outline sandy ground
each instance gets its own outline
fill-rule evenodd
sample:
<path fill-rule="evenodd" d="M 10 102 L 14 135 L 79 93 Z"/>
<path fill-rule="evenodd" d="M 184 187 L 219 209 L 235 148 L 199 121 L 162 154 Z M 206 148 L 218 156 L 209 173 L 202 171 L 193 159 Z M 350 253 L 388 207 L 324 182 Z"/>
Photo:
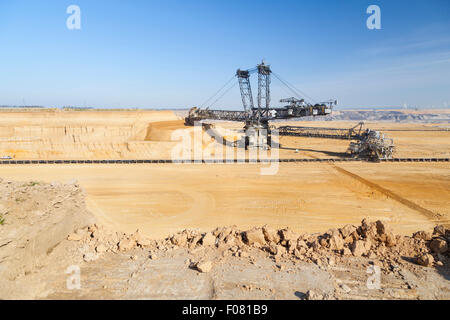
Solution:
<path fill-rule="evenodd" d="M 211 229 L 218 226 L 236 225 L 242 228 L 266 224 L 276 227 L 289 226 L 299 232 L 313 232 L 349 223 L 358 223 L 364 217 L 388 218 L 397 233 L 408 234 L 419 226 L 431 227 L 438 222 L 448 224 L 450 219 L 450 165 L 445 163 L 339 163 L 335 165 L 320 163 L 306 163 L 292 164 L 282 163 L 271 166 L 276 170 L 274 175 L 261 175 L 261 170 L 269 165 L 244 164 L 184 165 L 60 165 L 0 166 L 0 177 L 18 180 L 66 181 L 77 178 L 87 192 L 88 206 L 104 224 L 125 232 L 132 232 L 138 228 L 152 237 L 161 237 L 185 228 Z M 183 120 L 170 111 L 68 111 L 46 110 L 32 111 L 0 112 L 0 156 L 11 155 L 18 159 L 170 159 L 173 149 L 181 145 L 187 149 L 186 155 L 193 155 L 193 141 L 174 140 L 174 133 L 184 133 L 194 140 L 194 129 L 183 125 Z M 366 127 L 385 131 L 396 143 L 396 157 L 450 157 L 450 131 L 426 131 L 447 126 L 438 124 L 367 122 Z M 345 155 L 349 141 L 341 140 L 300 137 L 280 137 L 279 158 L 336 158 Z M 203 138 L 201 152 L 204 159 L 216 156 L 222 152 L 229 157 L 240 157 L 235 149 L 216 144 L 208 133 Z M 357 123 L 342 121 L 298 121 L 294 122 L 275 122 L 274 126 L 287 125 L 350 128 Z M 222 122 L 215 124 L 215 131 L 230 140 L 241 130 L 240 123 Z"/>
<path fill-rule="evenodd" d="M 261 170 L 270 166 L 257 164 L 227 164 L 33 165 L 0 165 L 0 178 L 21 181 L 67 182 L 77 179 L 86 193 L 87 206 L 100 224 L 112 230 L 131 233 L 139 229 L 142 234 L 153 239 L 160 239 L 184 229 L 198 229 L 204 232 L 220 227 L 234 225 L 243 230 L 265 225 L 280 229 L 288 226 L 297 233 L 321 232 L 348 224 L 358 225 L 363 218 L 387 220 L 396 234 L 409 235 L 418 230 L 431 230 L 437 224 L 450 225 L 450 163 L 362 163 L 279 163 L 274 175 L 261 175 Z M 95 261 L 87 262 L 79 255 L 79 245 L 65 240 L 48 254 L 48 267 L 17 279 L 26 292 L 31 287 L 39 288 L 41 298 L 270 298 L 296 299 L 304 296 L 306 290 L 314 289 L 343 298 L 387 297 L 392 298 L 448 298 L 448 271 L 442 276 L 429 268 L 409 273 L 383 272 L 383 294 L 366 291 L 368 259 L 343 261 L 325 270 L 316 265 L 286 262 L 283 269 L 265 253 L 255 252 L 252 259 L 232 256 L 224 258 L 215 251 L 194 253 L 189 250 L 157 251 L 158 259 L 150 259 L 147 249 L 117 254 L 110 253 Z M 184 127 L 183 122 L 170 111 L 47 111 L 0 112 L 0 156 L 11 156 L 20 159 L 170 159 L 172 150 L 179 143 L 171 140 L 176 130 L 184 130 L 193 138 L 193 129 Z M 369 128 L 383 130 L 393 139 L 397 147 L 396 157 L 450 157 L 450 131 L 425 131 L 449 125 L 389 123 L 366 123 Z M 295 137 L 281 137 L 280 158 L 331 158 L 343 156 L 348 146 L 348 141 Z M 70 292 L 65 289 L 67 276 L 66 271 L 69 262 L 81 265 L 83 278 L 81 291 Z M 210 274 L 202 274 L 190 268 L 186 261 L 198 256 L 208 256 L 212 261 L 219 262 Z M 351 128 L 356 122 L 335 121 L 275 123 L 283 125 L 321 126 Z M 215 130 L 230 138 L 241 129 L 234 123 L 220 123 Z M 217 149 L 210 136 L 206 135 L 202 144 L 203 157 L 216 155 Z M 31 293 L 21 292 L 18 297 L 34 297 Z M 19 209 L 28 203 L 13 201 Z M 342 291 L 342 284 L 352 289 Z M 233 129 L 231 134 L 224 129 Z"/>
<path fill-rule="evenodd" d="M 139 231 L 128 234 L 117 232 L 97 223 L 93 224 L 93 215 L 86 209 L 83 190 L 75 180 L 66 184 L 31 181 L 14 181 L 0 180 L 0 215 L 4 219 L 0 226 L 0 299 L 267 299 L 450 299 L 450 262 L 448 248 L 450 230 L 440 226 L 426 232 L 415 233 L 413 237 L 394 235 L 387 221 L 370 222 L 366 219 L 357 226 L 347 225 L 340 228 L 312 234 L 297 234 L 289 229 L 254 228 L 245 231 L 232 227 L 216 228 L 205 233 L 187 229 L 164 239 L 150 240 Z"/>
<path fill-rule="evenodd" d="M 132 232 L 137 229 L 152 237 L 158 238 L 185 228 L 197 228 L 207 230 L 220 226 L 235 225 L 244 229 L 252 226 L 268 224 L 278 228 L 288 226 L 299 232 L 314 232 L 351 223 L 356 224 L 365 217 L 386 218 L 398 234 L 409 234 L 420 226 L 426 230 L 438 223 L 449 223 L 450 209 L 448 202 L 450 195 L 450 165 L 443 163 L 339 163 L 339 167 L 365 179 L 361 181 L 340 171 L 331 164 L 299 163 L 295 164 L 280 164 L 277 175 L 265 176 L 260 175 L 260 164 L 225 164 L 197 165 L 193 164 L 167 165 L 138 164 L 134 165 L 62 165 L 0 166 L 0 177 L 17 180 L 67 181 L 75 177 L 86 190 L 88 206 L 103 224 L 124 232 Z M 430 210 L 434 215 L 430 215 L 419 208 Z M 402 203 L 402 198 L 411 202 Z"/>

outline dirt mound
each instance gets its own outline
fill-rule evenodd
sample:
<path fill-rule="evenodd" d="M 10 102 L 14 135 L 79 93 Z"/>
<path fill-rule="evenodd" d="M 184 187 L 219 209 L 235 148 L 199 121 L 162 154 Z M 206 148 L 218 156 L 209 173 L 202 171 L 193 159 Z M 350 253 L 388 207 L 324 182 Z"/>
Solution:
<path fill-rule="evenodd" d="M 108 277 L 120 274 L 130 265 L 129 278 L 121 286 L 129 298 L 146 298 L 163 299 L 200 297 L 204 299 L 247 299 L 251 298 L 268 299 L 291 299 L 295 297 L 308 300 L 329 299 L 449 299 L 450 288 L 447 280 L 450 274 L 448 243 L 450 239 L 450 230 L 438 225 L 432 232 L 420 231 L 410 236 L 395 235 L 385 222 L 363 220 L 359 226 L 349 225 L 323 233 L 307 234 L 297 234 L 289 229 L 273 229 L 266 226 L 243 231 L 234 226 L 218 228 L 206 233 L 195 230 L 185 230 L 159 240 L 148 240 L 137 231 L 131 234 L 110 232 L 96 225 L 85 228 L 68 237 L 70 243 L 78 243 L 77 257 L 85 261 L 88 270 L 99 270 L 113 257 L 123 257 L 120 270 L 109 271 Z M 370 272 L 379 272 L 382 282 L 374 289 L 368 279 Z M 86 289 L 79 297 L 92 297 L 92 289 Z M 162 284 L 166 287 L 159 295 L 150 295 L 148 287 L 160 293 Z M 198 292 L 186 291 L 186 286 L 196 288 Z M 71 291 L 62 297 L 74 297 Z M 167 283 L 161 284 L 161 278 L 167 279 Z M 111 297 L 125 297 L 117 294 Z"/>
<path fill-rule="evenodd" d="M 48 184 L 34 181 L 30 182 L 15 182 L 0 179 L 0 218 L 2 222 L 0 226 L 0 278 L 6 287 L 8 281 L 14 281 L 18 276 L 30 273 L 42 264 L 42 259 L 73 231 L 94 222 L 93 216 L 86 210 L 84 200 L 85 196 L 82 188 L 74 181 L 65 184 L 57 183 Z"/>
<path fill-rule="evenodd" d="M 92 222 L 92 216 L 85 208 L 83 191 L 75 180 L 66 184 L 54 183 L 0 181 L 0 211 L 3 223 L 0 227 L 0 287 L 0 299 L 18 298 L 83 299 L 111 298 L 118 299 L 155 298 L 246 299 L 250 298 L 271 299 L 299 298 L 304 299 L 359 299 L 363 298 L 416 299 L 448 299 L 450 292 L 448 281 L 441 281 L 449 278 L 449 253 L 450 230 L 443 226 L 436 226 L 433 230 L 416 232 L 411 236 L 396 235 L 384 221 L 363 220 L 360 225 L 348 225 L 322 233 L 299 234 L 288 228 L 277 229 L 265 226 L 243 231 L 235 226 L 217 228 L 209 232 L 185 230 L 158 240 L 150 239 L 139 231 L 127 233 L 113 231 Z M 383 286 L 375 290 L 366 285 L 367 271 L 370 266 L 379 268 L 383 275 Z M 68 270 L 73 267 L 81 271 L 83 284 L 80 290 L 67 289 Z"/>
<path fill-rule="evenodd" d="M 364 219 L 359 226 L 347 225 L 338 229 L 332 229 L 322 234 L 297 234 L 288 228 L 284 229 L 272 229 L 266 226 L 245 231 L 232 227 L 217 228 L 211 232 L 203 233 L 193 230 L 185 230 L 161 240 L 150 240 L 146 238 L 137 231 L 132 234 L 109 232 L 100 226 L 94 225 L 80 230 L 68 236 L 69 240 L 80 241 L 85 259 L 97 258 L 100 253 L 126 251 L 138 248 L 166 251 L 181 248 L 187 248 L 193 250 L 203 247 L 208 247 L 239 256 L 246 255 L 249 248 L 257 248 L 270 254 L 276 261 L 284 259 L 311 262 L 319 265 L 328 264 L 331 258 L 336 259 L 345 256 L 365 257 L 371 259 L 378 260 L 384 270 L 389 270 L 394 263 L 407 266 L 409 262 L 426 266 L 443 265 L 450 256 L 448 245 L 450 241 L 450 230 L 442 226 L 436 226 L 433 232 L 420 231 L 415 233 L 411 237 L 394 234 L 388 224 L 380 220 L 373 222 Z"/>

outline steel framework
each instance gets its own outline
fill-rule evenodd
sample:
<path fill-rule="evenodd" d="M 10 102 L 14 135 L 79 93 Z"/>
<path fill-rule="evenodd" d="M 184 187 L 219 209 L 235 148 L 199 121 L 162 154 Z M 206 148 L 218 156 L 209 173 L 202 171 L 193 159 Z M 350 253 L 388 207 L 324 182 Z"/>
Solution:
<path fill-rule="evenodd" d="M 254 108 L 252 90 L 251 92 L 250 77 L 250 71 L 248 70 L 242 70 L 238 69 L 236 73 L 237 78 L 238 78 L 241 95 L 244 111 L 247 113 L 251 112 Z"/>
<path fill-rule="evenodd" d="M 195 121 L 209 120 L 217 120 L 240 121 L 245 122 L 244 128 L 248 133 L 245 144 L 247 146 L 261 147 L 265 148 L 270 145 L 271 135 L 269 124 L 269 120 L 295 118 L 299 117 L 327 115 L 331 113 L 333 103 L 325 103 L 315 104 L 305 103 L 304 99 L 291 98 L 279 100 L 290 104 L 280 108 L 270 108 L 271 101 L 270 92 L 271 77 L 272 71 L 269 65 L 266 65 L 263 61 L 254 68 L 247 70 L 237 69 L 236 74 L 238 80 L 244 111 L 236 111 L 216 110 L 192 108 L 185 120 L 186 125 L 194 125 Z M 258 85 L 257 108 L 254 104 L 250 81 L 250 75 L 256 71 L 258 74 Z M 285 85 L 285 82 L 280 79 Z M 278 78 L 280 76 L 274 75 Z"/>
<path fill-rule="evenodd" d="M 256 116 L 258 120 L 268 118 L 269 114 L 270 102 L 270 77 L 271 71 L 270 67 L 266 65 L 263 61 L 261 64 L 257 65 L 258 75 L 258 108 Z"/>

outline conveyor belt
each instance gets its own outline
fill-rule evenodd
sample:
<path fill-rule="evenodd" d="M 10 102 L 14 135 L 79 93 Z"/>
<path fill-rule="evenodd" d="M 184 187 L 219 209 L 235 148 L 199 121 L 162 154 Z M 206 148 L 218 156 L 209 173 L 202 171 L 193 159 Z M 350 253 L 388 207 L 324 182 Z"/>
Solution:
<path fill-rule="evenodd" d="M 158 159 L 138 159 L 106 160 L 0 160 L 0 165 L 17 165 L 40 164 L 166 164 L 189 163 L 265 163 L 276 162 L 283 163 L 290 162 L 288 163 L 309 162 L 361 162 L 366 160 L 351 158 L 320 158 L 308 159 L 299 158 L 287 159 L 284 158 L 280 159 L 241 159 L 219 160 L 210 159 L 196 160 L 180 160 Z M 392 159 L 380 159 L 379 162 L 450 162 L 450 158 L 394 158 Z"/>

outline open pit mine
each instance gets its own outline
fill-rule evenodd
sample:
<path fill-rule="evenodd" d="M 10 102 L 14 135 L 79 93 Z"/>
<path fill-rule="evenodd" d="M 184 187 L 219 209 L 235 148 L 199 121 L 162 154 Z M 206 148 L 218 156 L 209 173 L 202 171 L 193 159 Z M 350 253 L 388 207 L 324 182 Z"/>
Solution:
<path fill-rule="evenodd" d="M 26 108 L 0 110 L 0 299 L 57 299 L 444 299 L 450 299 L 450 204 L 450 127 L 448 110 L 335 111 L 336 100 L 312 104 L 299 97 L 281 99 L 281 107 L 271 107 L 270 83 L 273 73 L 269 66 L 262 63 L 255 68 L 236 72 L 244 109 L 235 111 L 201 107 L 175 111 Z M 249 76 L 258 73 L 258 99 L 254 105 Z M 83 276 L 77 283 L 77 271 Z"/>

